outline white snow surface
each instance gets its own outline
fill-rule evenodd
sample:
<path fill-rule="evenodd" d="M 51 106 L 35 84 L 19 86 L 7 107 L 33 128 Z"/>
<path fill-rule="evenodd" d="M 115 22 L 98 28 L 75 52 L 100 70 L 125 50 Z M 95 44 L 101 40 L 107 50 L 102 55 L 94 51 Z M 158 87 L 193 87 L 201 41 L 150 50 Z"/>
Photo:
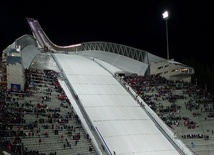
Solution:
<path fill-rule="evenodd" d="M 104 68 L 106 63 L 98 64 L 99 61 L 78 55 L 54 54 L 64 73 L 78 96 L 94 127 L 97 128 L 107 146 L 111 152 L 115 151 L 117 155 L 179 155 L 179 153 L 161 132 L 143 109 L 121 84 L 117 81 L 111 73 L 113 69 L 109 72 Z M 75 104 L 75 101 L 69 93 L 70 93 L 65 83 L 61 80 L 61 84 L 67 95 L 70 99 L 79 116 L 83 119 L 83 117 Z M 85 123 L 84 119 L 81 123 Z M 109 63 L 106 67 L 109 68 Z M 117 71 L 119 70 L 115 69 L 113 70 Z"/>

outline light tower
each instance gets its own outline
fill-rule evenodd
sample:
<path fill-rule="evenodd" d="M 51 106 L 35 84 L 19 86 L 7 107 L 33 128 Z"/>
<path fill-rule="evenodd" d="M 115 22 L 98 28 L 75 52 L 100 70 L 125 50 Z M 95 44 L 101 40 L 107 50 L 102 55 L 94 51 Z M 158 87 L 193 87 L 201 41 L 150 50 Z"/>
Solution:
<path fill-rule="evenodd" d="M 166 21 L 166 36 L 167 50 L 167 60 L 169 60 L 169 49 L 168 36 L 168 25 L 167 21 L 169 17 L 168 12 L 169 11 L 165 11 L 162 15 L 164 20 Z"/>

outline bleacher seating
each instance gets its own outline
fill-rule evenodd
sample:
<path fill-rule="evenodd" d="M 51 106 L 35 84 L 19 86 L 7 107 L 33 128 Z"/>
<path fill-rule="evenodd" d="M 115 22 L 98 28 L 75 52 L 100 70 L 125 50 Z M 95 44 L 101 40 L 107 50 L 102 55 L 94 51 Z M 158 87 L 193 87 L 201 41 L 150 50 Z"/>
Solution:
<path fill-rule="evenodd" d="M 7 131 L 1 132 L 1 143 L 10 153 L 19 154 L 31 154 L 55 154 L 59 155 L 84 154 L 92 154 L 96 155 L 97 154 L 86 132 L 82 126 L 81 122 L 66 97 L 60 98 L 64 93 L 57 81 L 57 74 L 52 71 L 32 70 L 30 74 L 26 74 L 29 84 L 25 92 L 21 94 L 16 92 L 8 91 L 7 96 L 8 100 L 5 104 L 3 101 L 1 105 L 6 107 L 11 115 L 15 112 L 18 118 L 12 118 L 9 121 L 12 127 Z M 17 141 L 16 139 L 20 139 Z"/>
<path fill-rule="evenodd" d="M 73 109 L 71 104 L 65 95 L 57 80 L 58 74 L 52 71 L 42 70 L 32 70 L 25 75 L 28 82 L 28 86 L 25 92 L 14 92 L 10 90 L 6 92 L 1 91 L 1 95 L 6 101 L 2 100 L 0 105 L 1 115 L 1 128 L 0 132 L 1 138 L 1 144 L 6 150 L 12 154 L 43 154 L 58 155 L 83 154 L 85 155 L 90 154 L 97 155 L 96 150 L 90 140 L 87 133 L 82 126 L 80 119 Z M 213 121 L 214 117 L 212 115 L 214 111 L 213 102 L 213 95 L 206 91 L 192 84 L 174 81 L 169 81 L 159 76 L 150 76 L 146 77 L 138 76 L 128 76 L 123 78 L 126 83 L 136 91 L 137 95 L 143 99 L 173 131 L 177 138 L 181 139 L 196 155 L 212 155 L 214 151 L 214 125 Z"/>

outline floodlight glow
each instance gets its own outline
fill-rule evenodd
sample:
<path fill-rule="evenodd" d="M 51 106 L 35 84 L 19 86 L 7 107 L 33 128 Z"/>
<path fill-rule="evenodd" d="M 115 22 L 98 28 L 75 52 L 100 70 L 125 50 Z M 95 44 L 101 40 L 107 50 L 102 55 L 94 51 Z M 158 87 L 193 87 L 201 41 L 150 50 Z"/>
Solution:
<path fill-rule="evenodd" d="M 162 14 L 164 19 L 167 19 L 168 17 L 168 11 L 166 11 Z"/>

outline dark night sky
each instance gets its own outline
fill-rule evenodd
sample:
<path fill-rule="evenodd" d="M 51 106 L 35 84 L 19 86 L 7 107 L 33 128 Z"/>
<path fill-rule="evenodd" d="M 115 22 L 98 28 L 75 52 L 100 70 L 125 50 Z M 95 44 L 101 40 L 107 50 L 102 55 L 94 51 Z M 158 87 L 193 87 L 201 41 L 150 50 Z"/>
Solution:
<path fill-rule="evenodd" d="M 0 6 L 1 21 L 0 32 L 0 51 L 4 49 L 16 39 L 25 34 L 31 34 L 30 28 L 26 19 L 27 17 L 36 18 L 47 35 L 52 42 L 58 45 L 68 45 L 91 41 L 103 41 L 122 44 L 144 50 L 156 55 L 166 58 L 166 21 L 162 18 L 162 14 L 165 10 L 169 11 L 168 27 L 169 37 L 169 56 L 177 61 L 181 61 L 185 58 L 193 57 L 203 62 L 214 64 L 212 60 L 214 58 L 210 55 L 214 52 L 214 35 L 213 12 L 214 8 L 211 1 L 179 0 L 158 0 L 156 1 L 135 1 L 121 2 L 101 1 L 97 2 L 91 1 L 77 1 L 79 2 L 69 1 L 53 2 L 48 4 L 35 1 L 29 2 L 20 1 L 11 3 L 2 2 Z"/>

